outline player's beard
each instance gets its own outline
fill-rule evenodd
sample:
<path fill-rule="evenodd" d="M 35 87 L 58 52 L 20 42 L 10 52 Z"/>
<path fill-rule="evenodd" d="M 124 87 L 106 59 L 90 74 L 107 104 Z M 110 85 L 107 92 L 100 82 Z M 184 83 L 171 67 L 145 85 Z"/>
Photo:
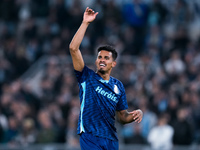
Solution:
<path fill-rule="evenodd" d="M 105 74 L 107 72 L 105 70 L 101 69 L 99 69 L 98 72 L 102 74 Z"/>

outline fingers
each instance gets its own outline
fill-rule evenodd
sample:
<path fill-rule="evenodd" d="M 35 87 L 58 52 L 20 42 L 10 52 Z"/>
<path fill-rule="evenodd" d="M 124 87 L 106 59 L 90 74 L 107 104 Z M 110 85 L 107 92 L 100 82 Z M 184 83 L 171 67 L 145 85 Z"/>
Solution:
<path fill-rule="evenodd" d="M 95 14 L 95 17 L 98 13 L 97 11 Z"/>
<path fill-rule="evenodd" d="M 133 120 L 138 123 L 140 123 L 142 120 L 143 114 L 140 110 L 136 110 L 129 113 L 133 116 Z"/>
<path fill-rule="evenodd" d="M 143 118 L 139 117 L 135 119 L 135 122 L 139 123 L 143 120 L 141 119 Z"/>
<path fill-rule="evenodd" d="M 87 7 L 85 11 L 86 13 L 88 11 L 89 7 Z"/>
<path fill-rule="evenodd" d="M 86 12 L 89 14 L 94 14 L 95 16 L 99 13 L 98 12 L 94 13 L 96 12 L 91 9 L 92 8 L 87 7 L 85 11 Z"/>
<path fill-rule="evenodd" d="M 94 12 L 91 8 L 87 7 L 85 11 L 86 12 Z"/>

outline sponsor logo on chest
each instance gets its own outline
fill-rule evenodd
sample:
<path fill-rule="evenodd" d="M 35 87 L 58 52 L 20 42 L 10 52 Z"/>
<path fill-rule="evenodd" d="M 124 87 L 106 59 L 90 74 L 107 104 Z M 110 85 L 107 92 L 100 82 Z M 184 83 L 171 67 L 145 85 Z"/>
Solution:
<path fill-rule="evenodd" d="M 117 103 L 118 101 L 116 96 L 115 93 L 111 92 L 109 92 L 105 91 L 102 87 L 98 86 L 95 91 L 100 94 L 104 96 L 104 97 L 108 97 L 107 98 L 112 100 L 113 101 Z M 118 92 L 117 94 L 119 94 Z"/>

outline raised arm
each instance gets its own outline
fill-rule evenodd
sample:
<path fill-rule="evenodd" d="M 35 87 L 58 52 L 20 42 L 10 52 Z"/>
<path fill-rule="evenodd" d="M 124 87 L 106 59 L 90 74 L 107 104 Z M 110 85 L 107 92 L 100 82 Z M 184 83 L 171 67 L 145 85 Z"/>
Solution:
<path fill-rule="evenodd" d="M 139 109 L 138 109 L 136 110 L 135 110 L 131 112 L 129 112 L 126 110 L 117 111 L 117 116 L 119 120 L 122 124 L 130 123 L 134 121 L 138 123 L 140 123 L 142 120 L 143 116 L 143 112 Z"/>
<path fill-rule="evenodd" d="M 70 52 L 72 59 L 73 65 L 75 70 L 80 71 L 82 71 L 84 67 L 84 63 L 82 55 L 79 49 L 81 43 L 85 34 L 87 28 L 90 23 L 94 20 L 95 20 L 96 17 L 98 13 L 97 11 L 96 14 L 93 10 L 87 7 L 84 13 L 82 24 L 80 26 L 78 30 L 74 36 L 69 46 Z"/>

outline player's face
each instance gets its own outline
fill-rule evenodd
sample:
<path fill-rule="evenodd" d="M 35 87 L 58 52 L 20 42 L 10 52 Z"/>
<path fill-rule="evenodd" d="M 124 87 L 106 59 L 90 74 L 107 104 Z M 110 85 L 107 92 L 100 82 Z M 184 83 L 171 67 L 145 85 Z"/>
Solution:
<path fill-rule="evenodd" d="M 116 63 L 116 61 L 114 61 L 112 57 L 112 53 L 108 51 L 102 50 L 98 53 L 98 54 L 95 64 L 96 64 L 98 72 L 105 73 L 109 71 L 111 71 L 112 68 L 115 67 Z"/>

